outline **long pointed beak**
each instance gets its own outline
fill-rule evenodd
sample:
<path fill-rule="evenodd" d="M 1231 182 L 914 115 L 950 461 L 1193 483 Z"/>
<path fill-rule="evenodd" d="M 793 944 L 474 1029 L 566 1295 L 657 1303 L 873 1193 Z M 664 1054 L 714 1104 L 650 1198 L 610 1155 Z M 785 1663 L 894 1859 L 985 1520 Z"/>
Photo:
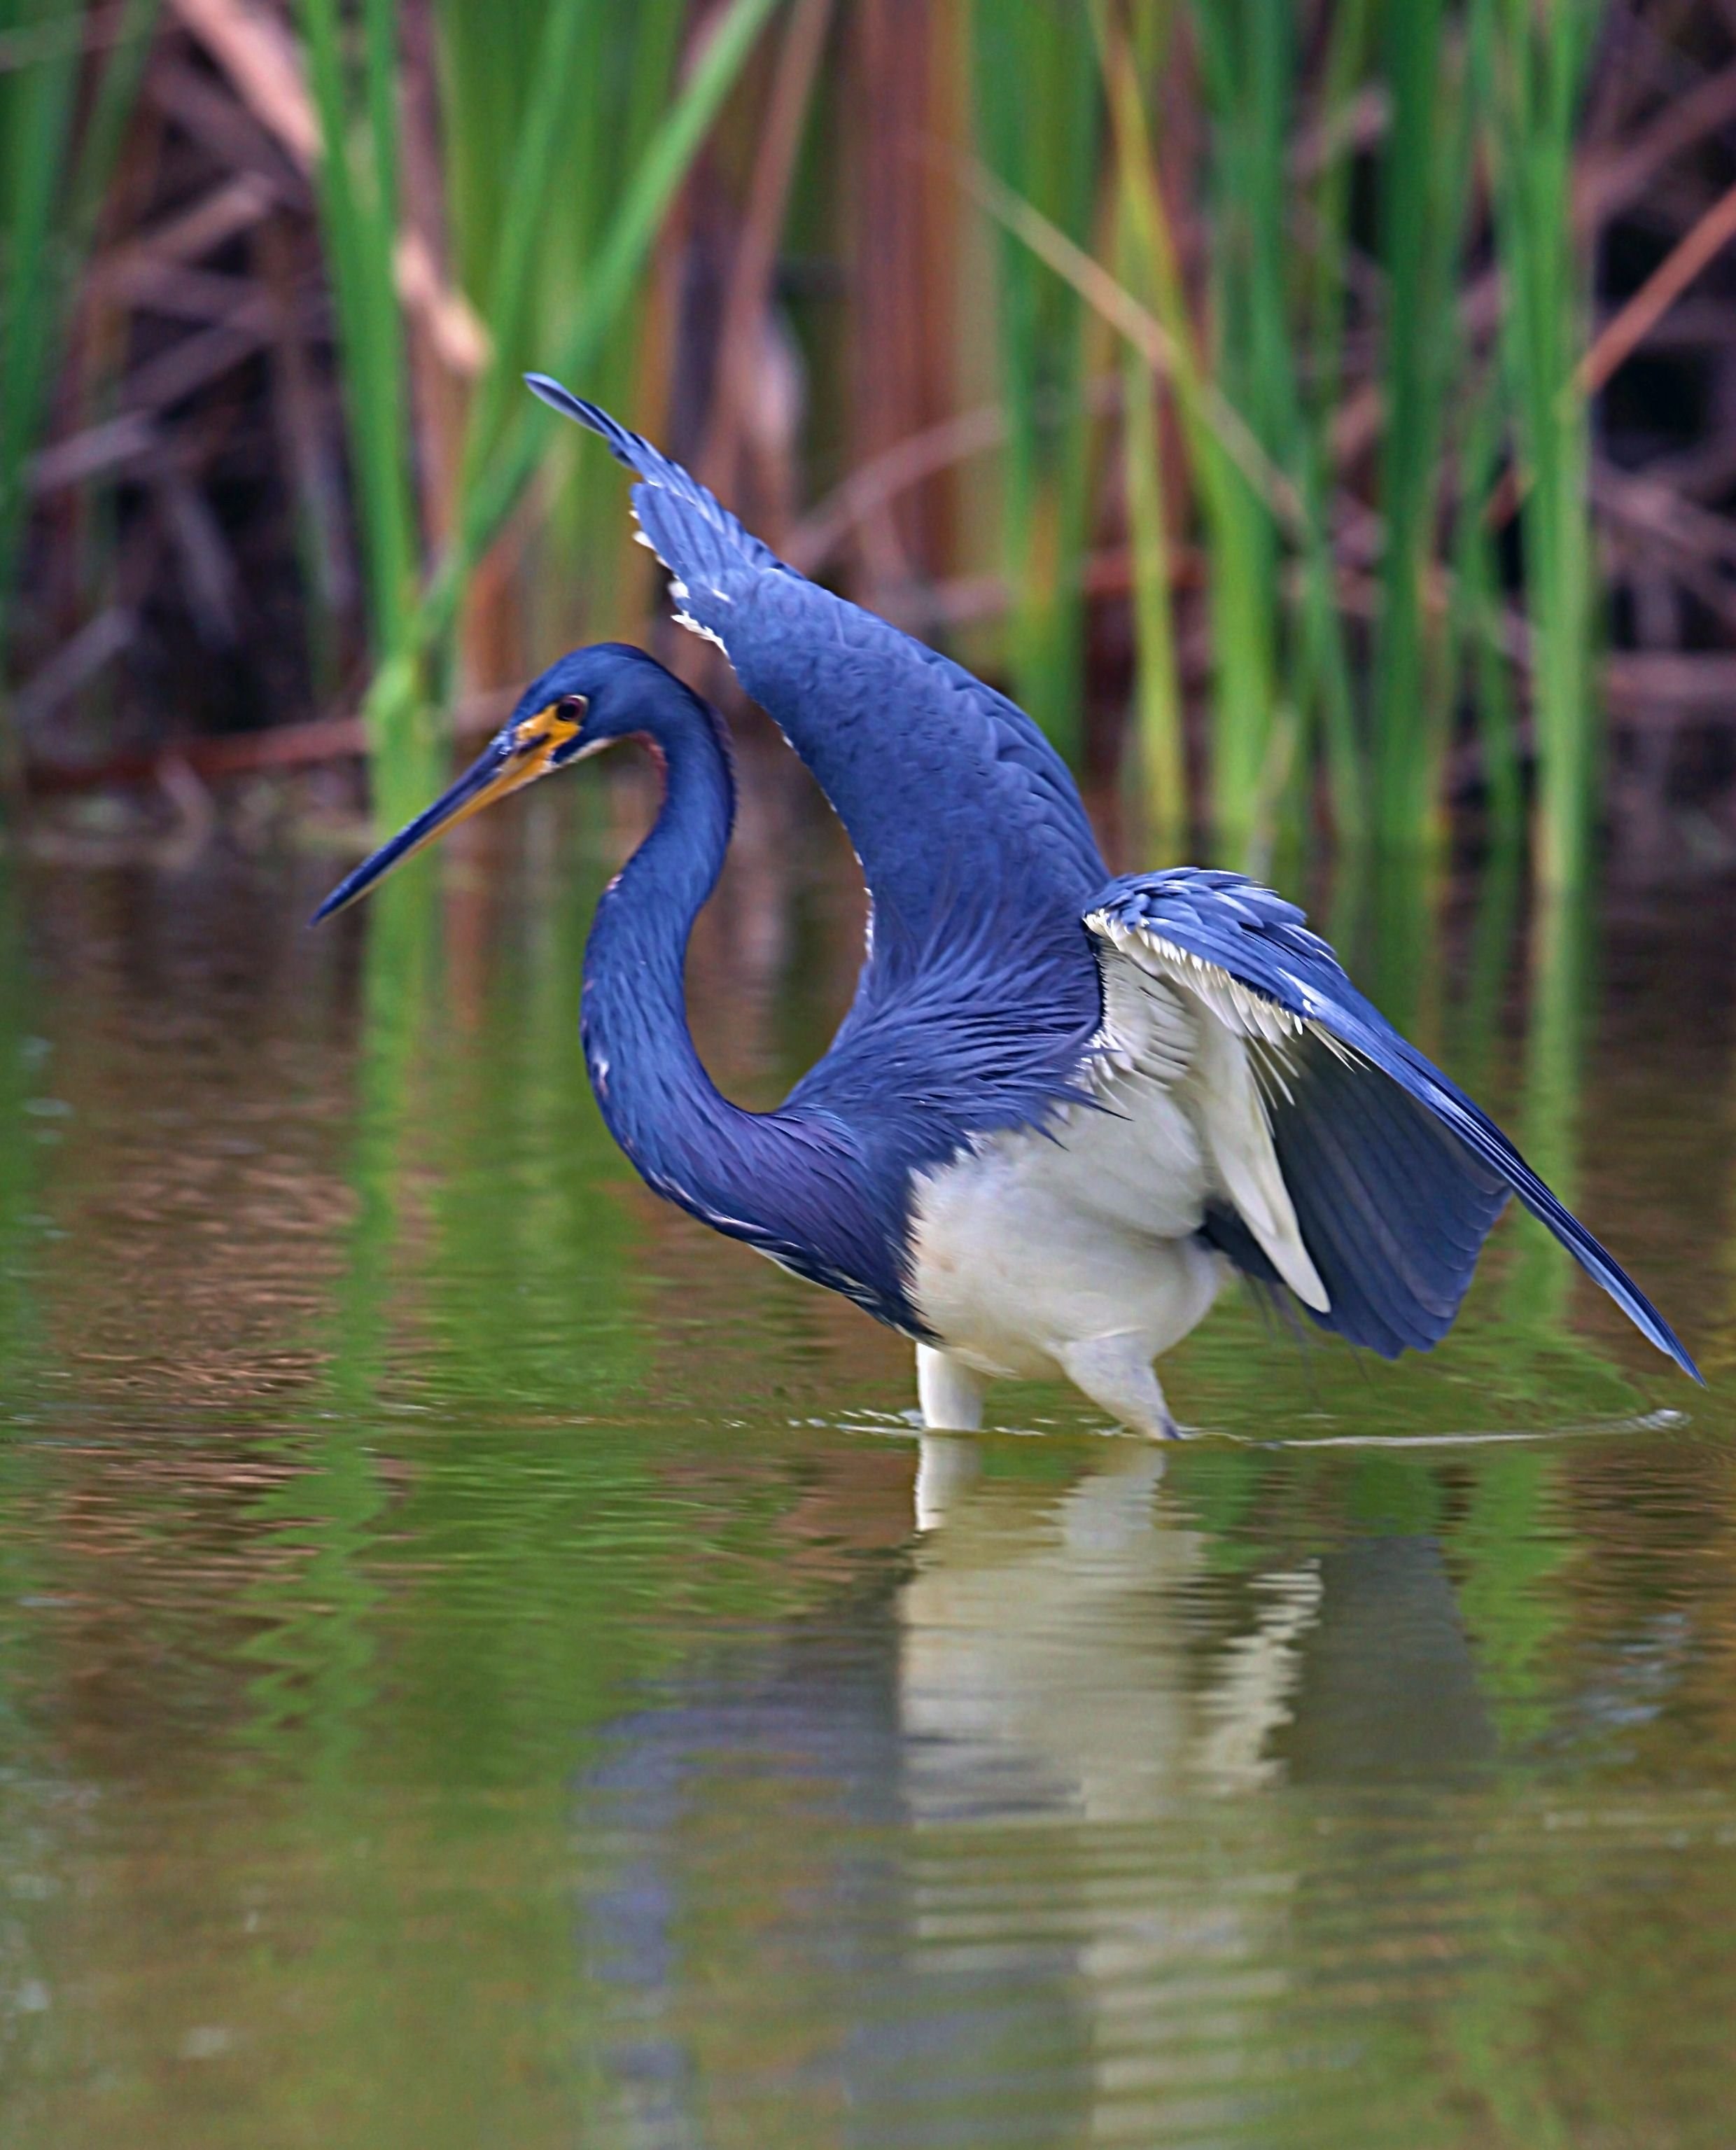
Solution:
<path fill-rule="evenodd" d="M 499 734 L 479 758 L 432 804 L 348 875 L 322 902 L 310 922 L 315 925 L 356 901 L 407 859 L 468 817 L 549 771 L 556 749 L 570 740 L 578 729 L 578 722 L 558 704 Z"/>

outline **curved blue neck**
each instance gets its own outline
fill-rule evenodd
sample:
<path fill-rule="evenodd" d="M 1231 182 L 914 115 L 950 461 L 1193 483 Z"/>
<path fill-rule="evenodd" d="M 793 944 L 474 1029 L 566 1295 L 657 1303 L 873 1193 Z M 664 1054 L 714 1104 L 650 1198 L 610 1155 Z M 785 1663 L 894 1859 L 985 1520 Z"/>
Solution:
<path fill-rule="evenodd" d="M 634 713 L 637 728 L 657 749 L 665 772 L 665 797 L 653 829 L 598 904 L 586 951 L 582 1027 L 586 1060 L 603 1117 L 617 1141 L 652 1185 L 694 1208 L 702 1183 L 715 1179 L 715 1143 L 721 1134 L 745 1138 L 752 1116 L 729 1103 L 714 1087 L 694 1048 L 685 1016 L 684 959 L 694 920 L 719 877 L 733 824 L 735 796 L 728 752 L 716 714 L 671 679 L 665 690 L 642 699 Z"/>
<path fill-rule="evenodd" d="M 614 729 L 646 735 L 662 758 L 667 781 L 656 824 L 600 901 L 587 947 L 582 1022 L 585 1060 L 609 1130 L 649 1186 L 719 1230 L 750 1244 L 797 1272 L 843 1292 L 897 1327 L 912 1328 L 899 1264 L 906 1174 L 872 1173 L 860 1132 L 833 1110 L 792 1100 L 779 1112 L 756 1114 L 730 1103 L 711 1083 L 694 1047 L 685 1014 L 684 957 L 694 921 L 720 874 L 734 818 L 734 788 L 721 720 L 685 687 L 668 675 L 635 694 Z"/>
<path fill-rule="evenodd" d="M 646 735 L 664 761 L 666 791 L 654 827 L 600 901 L 586 951 L 582 1028 L 586 1061 L 603 1117 L 615 1138 L 650 1187 L 719 1230 L 750 1244 L 797 1272 L 844 1292 L 897 1327 L 912 1327 L 900 1269 L 904 1174 L 887 1176 L 876 1201 L 860 1134 L 832 1111 L 795 1103 L 765 1115 L 739 1108 L 719 1093 L 700 1063 L 685 1019 L 684 960 L 692 925 L 720 874 L 734 820 L 734 789 L 724 735 L 714 712 L 668 674 L 661 683 L 639 694 L 618 729 Z"/>

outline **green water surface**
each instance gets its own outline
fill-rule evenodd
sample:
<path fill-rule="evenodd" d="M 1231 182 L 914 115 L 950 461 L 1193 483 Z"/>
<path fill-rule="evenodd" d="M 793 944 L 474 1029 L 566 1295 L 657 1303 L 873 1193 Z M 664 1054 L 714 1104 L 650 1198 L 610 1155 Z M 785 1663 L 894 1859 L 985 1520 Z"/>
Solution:
<path fill-rule="evenodd" d="M 1450 1345 L 1393 1369 L 1298 1338 L 1233 1294 L 1165 1370 L 1173 1405 L 1201 1438 L 1164 1454 L 1120 1437 L 1058 1389 L 997 1391 L 999 1431 L 918 1446 L 906 1348 L 861 1317 L 656 1204 L 608 1142 L 585 1084 L 574 1025 L 584 922 L 623 840 L 594 794 L 504 815 L 495 841 L 314 936 L 301 929 L 326 869 L 209 854 L 190 867 L 0 866 L 0 2138 L 13 2150 L 697 2150 L 1088 2144 L 1713 2150 L 1736 2141 L 1736 1473 L 1729 1394 L 1736 1262 L 1732 897 L 1720 888 L 1539 916 L 1507 880 L 1338 886 L 1323 916 L 1392 1012 L 1492 1105 L 1676 1320 L 1713 1384 L 1693 1391 L 1522 1220 L 1505 1220 Z M 806 822 L 742 850 L 694 949 L 691 986 L 703 1049 L 734 1094 L 765 1102 L 819 1049 L 848 989 L 860 916 L 834 845 Z"/>

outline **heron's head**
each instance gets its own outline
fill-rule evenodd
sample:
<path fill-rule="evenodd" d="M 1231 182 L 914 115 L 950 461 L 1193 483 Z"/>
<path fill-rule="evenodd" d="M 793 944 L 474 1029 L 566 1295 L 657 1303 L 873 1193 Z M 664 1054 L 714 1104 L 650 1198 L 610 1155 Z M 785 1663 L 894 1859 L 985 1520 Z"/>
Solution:
<path fill-rule="evenodd" d="M 313 916 L 315 924 L 357 900 L 407 858 L 483 808 L 640 727 L 639 704 L 653 678 L 667 676 L 646 654 L 625 644 L 598 644 L 569 653 L 537 678 L 525 691 L 510 717 L 471 766 L 432 804 L 356 868 L 327 897 Z"/>

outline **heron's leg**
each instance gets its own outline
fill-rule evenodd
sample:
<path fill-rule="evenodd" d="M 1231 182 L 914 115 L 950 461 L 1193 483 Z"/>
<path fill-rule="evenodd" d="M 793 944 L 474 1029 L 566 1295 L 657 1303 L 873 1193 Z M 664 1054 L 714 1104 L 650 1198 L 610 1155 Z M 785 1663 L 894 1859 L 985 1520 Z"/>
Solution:
<path fill-rule="evenodd" d="M 1064 1346 L 1057 1353 L 1064 1373 L 1083 1393 L 1132 1430 L 1154 1440 L 1176 1439 L 1178 1434 L 1151 1365 L 1151 1351 L 1138 1335 L 1125 1333 L 1081 1340 Z"/>
<path fill-rule="evenodd" d="M 919 1461 L 914 1491 L 916 1527 L 925 1535 L 945 1524 L 950 1510 L 976 1481 L 982 1469 L 981 1444 L 940 1433 L 926 1432 L 921 1436 Z"/>
<path fill-rule="evenodd" d="M 980 1428 L 986 1383 L 983 1378 L 955 1358 L 936 1348 L 919 1343 L 916 1348 L 919 1406 L 925 1427 L 933 1431 L 975 1431 Z"/>

